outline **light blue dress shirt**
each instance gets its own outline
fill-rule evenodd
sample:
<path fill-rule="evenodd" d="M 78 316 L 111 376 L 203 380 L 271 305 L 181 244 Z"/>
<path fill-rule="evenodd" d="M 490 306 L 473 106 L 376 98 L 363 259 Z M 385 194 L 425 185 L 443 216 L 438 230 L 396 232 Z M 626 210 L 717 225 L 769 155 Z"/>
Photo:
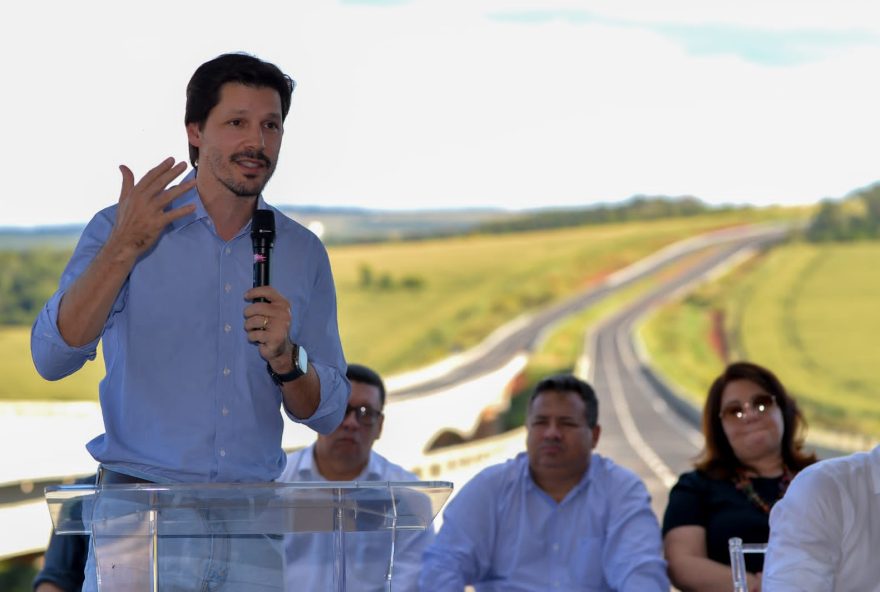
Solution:
<path fill-rule="evenodd" d="M 302 590 L 333 590 L 333 568 L 335 557 L 332 533 L 302 533 L 285 536 L 285 578 L 287 591 Z M 361 592 L 386 590 L 385 577 L 391 540 L 389 534 L 373 532 L 362 533 L 348 531 L 345 535 L 346 553 L 346 590 Z M 416 591 L 423 553 L 434 538 L 433 526 L 424 531 L 399 531 L 397 535 L 392 584 L 392 590 Z M 287 464 L 278 482 L 326 481 L 316 468 L 314 462 L 314 445 L 289 454 Z M 371 450 L 367 467 L 355 481 L 418 481 L 417 476 Z"/>
<path fill-rule="evenodd" d="M 59 288 L 38 316 L 32 329 L 31 352 L 37 371 L 48 380 L 62 379 L 95 358 L 98 341 L 102 341 L 106 375 L 98 386 L 105 431 L 86 445 L 93 457 L 110 469 L 159 482 L 269 482 L 283 470 L 281 391 L 272 381 L 255 344 L 248 342 L 242 312 L 249 303 L 243 296 L 253 283 L 253 253 L 249 223 L 227 243 L 218 236 L 195 188 L 175 200 L 174 207 L 195 203 L 197 211 L 169 225 L 151 250 L 140 258 L 119 293 L 100 338 L 80 348 L 67 345 L 57 329 L 58 306 L 66 290 L 84 272 L 112 232 L 117 206 L 100 211 L 88 224 L 62 276 Z M 314 234 L 276 210 L 276 238 L 271 260 L 271 284 L 290 301 L 292 313 L 291 340 L 305 347 L 321 382 L 321 400 L 318 409 L 306 420 L 290 417 L 324 433 L 333 431 L 341 421 L 350 390 L 337 325 L 335 289 L 326 250 Z M 260 196 L 257 208 L 268 208 Z"/>
<path fill-rule="evenodd" d="M 633 473 L 596 454 L 592 455 L 589 469 L 579 484 L 559 503 L 537 486 L 531 477 L 526 452 L 505 463 L 488 467 L 468 482 L 447 506 L 436 541 L 426 552 L 420 581 L 421 590 L 434 592 L 461 591 L 466 584 L 473 585 L 478 592 L 616 591 L 625 592 L 666 592 L 670 589 L 663 557 L 659 524 L 650 506 L 650 498 L 642 481 Z"/>

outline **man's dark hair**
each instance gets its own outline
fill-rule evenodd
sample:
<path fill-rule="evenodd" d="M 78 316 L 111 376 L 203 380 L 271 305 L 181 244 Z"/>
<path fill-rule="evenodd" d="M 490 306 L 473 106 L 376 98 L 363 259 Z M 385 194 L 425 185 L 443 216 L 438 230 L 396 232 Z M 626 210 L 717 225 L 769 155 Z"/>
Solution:
<path fill-rule="evenodd" d="M 530 397 L 528 404 L 528 409 L 530 410 L 535 399 L 541 394 L 548 391 L 565 392 L 573 392 L 579 395 L 585 403 L 585 413 L 587 425 L 591 428 L 597 427 L 598 419 L 598 401 L 594 390 L 588 383 L 569 374 L 559 374 L 542 379 L 535 387 L 534 391 Z"/>
<path fill-rule="evenodd" d="M 384 384 L 379 374 L 373 370 L 365 366 L 358 364 L 349 364 L 347 368 L 346 375 L 349 381 L 355 381 L 377 387 L 380 394 L 380 410 L 384 407 L 386 396 L 386 392 Z"/>
<path fill-rule="evenodd" d="M 195 72 L 187 85 L 186 96 L 185 124 L 196 123 L 202 128 L 209 114 L 219 101 L 222 85 L 229 83 L 237 83 L 256 88 L 266 87 L 276 90 L 279 94 L 282 111 L 282 122 L 286 117 L 290 108 L 292 93 L 296 83 L 275 65 L 244 53 L 227 53 L 219 56 L 201 65 Z M 193 166 L 197 166 L 199 152 L 197 148 L 189 144 L 190 161 Z"/>

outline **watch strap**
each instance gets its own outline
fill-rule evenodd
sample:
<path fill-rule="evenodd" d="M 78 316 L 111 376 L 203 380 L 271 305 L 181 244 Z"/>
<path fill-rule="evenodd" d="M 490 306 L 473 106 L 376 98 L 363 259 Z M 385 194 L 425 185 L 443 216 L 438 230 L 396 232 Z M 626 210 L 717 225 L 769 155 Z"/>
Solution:
<path fill-rule="evenodd" d="M 272 369 L 271 365 L 267 362 L 267 370 L 274 383 L 279 386 L 284 383 L 293 381 L 306 374 L 308 368 L 301 368 L 299 362 L 299 350 L 300 346 L 294 344 L 291 353 L 291 358 L 293 369 L 289 372 L 281 374 L 277 373 Z"/>

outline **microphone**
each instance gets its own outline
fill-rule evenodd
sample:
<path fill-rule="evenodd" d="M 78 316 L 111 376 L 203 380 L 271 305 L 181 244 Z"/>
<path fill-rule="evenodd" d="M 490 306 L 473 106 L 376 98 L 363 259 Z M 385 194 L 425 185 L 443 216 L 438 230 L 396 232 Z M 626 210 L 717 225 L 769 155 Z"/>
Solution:
<path fill-rule="evenodd" d="M 265 286 L 270 284 L 270 253 L 274 244 L 275 232 L 275 218 L 272 210 L 255 210 L 252 219 L 251 235 L 254 255 L 253 264 L 253 287 Z M 266 298 L 256 298 L 254 302 L 267 302 Z"/>

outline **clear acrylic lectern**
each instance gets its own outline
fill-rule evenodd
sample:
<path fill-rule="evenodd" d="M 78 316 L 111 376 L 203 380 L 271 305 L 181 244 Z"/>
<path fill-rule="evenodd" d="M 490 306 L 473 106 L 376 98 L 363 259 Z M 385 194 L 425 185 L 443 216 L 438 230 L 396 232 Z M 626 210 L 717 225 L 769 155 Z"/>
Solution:
<path fill-rule="evenodd" d="M 380 552 L 357 560 L 381 562 L 383 580 L 372 589 L 393 590 L 395 546 L 400 532 L 426 530 L 452 492 L 451 482 L 315 482 L 252 484 L 150 484 L 90 486 L 54 486 L 46 489 L 46 497 L 56 534 L 92 535 L 100 592 L 192 590 L 201 580 L 222 590 L 284 590 L 284 536 L 311 533 L 332 533 L 332 564 L 314 567 L 331 571 L 334 590 L 346 590 L 346 533 L 381 537 Z"/>

